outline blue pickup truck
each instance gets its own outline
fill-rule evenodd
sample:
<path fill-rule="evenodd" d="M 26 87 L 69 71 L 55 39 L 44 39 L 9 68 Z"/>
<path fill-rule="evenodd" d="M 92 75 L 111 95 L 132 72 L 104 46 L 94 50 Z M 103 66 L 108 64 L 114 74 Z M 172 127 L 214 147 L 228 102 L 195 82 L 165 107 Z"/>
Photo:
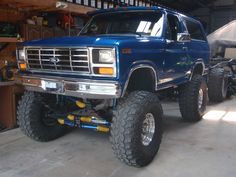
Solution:
<path fill-rule="evenodd" d="M 87 23 L 78 36 L 54 38 L 24 42 L 17 50 L 19 73 L 19 79 L 26 89 L 18 107 L 18 121 L 21 129 L 28 136 L 38 141 L 48 141 L 57 138 L 65 133 L 68 127 L 88 128 L 103 132 L 110 132 L 112 145 L 114 152 L 119 159 L 129 165 L 139 167 L 145 166 L 151 162 L 158 150 L 162 139 L 162 119 L 163 113 L 161 104 L 158 98 L 164 91 L 175 93 L 179 98 L 180 113 L 185 121 L 197 121 L 202 118 L 207 104 L 207 91 L 206 78 L 209 68 L 209 48 L 203 27 L 199 21 L 183 14 L 163 7 L 128 7 L 104 10 L 100 10 L 89 13 L 91 20 Z"/>

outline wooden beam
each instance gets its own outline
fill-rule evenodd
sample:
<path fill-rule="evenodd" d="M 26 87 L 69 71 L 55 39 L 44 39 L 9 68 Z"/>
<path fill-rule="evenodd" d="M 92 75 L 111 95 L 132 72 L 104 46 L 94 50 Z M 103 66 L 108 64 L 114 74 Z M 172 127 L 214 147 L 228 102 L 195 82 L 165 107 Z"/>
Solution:
<path fill-rule="evenodd" d="M 17 8 L 27 8 L 27 11 L 30 6 L 31 7 L 33 11 L 34 8 L 39 9 L 44 9 L 42 10 L 49 9 L 51 10 L 49 11 L 62 11 L 75 13 L 80 14 L 86 14 L 87 12 L 95 10 L 95 8 L 88 7 L 76 4 L 71 3 L 67 3 L 68 5 L 68 7 L 63 9 L 64 8 L 60 9 L 56 8 L 56 2 L 57 4 L 58 0 L 48 0 L 45 2 L 46 1 L 32 0 L 1 0 L 0 3 L 0 5 L 6 5 L 11 4 L 15 6 Z"/>
<path fill-rule="evenodd" d="M 60 9 L 60 10 L 69 12 L 83 14 L 87 14 L 88 12 L 96 10 L 95 8 L 88 7 L 80 5 L 72 4 L 73 3 L 68 3 L 68 7 L 64 9 Z"/>
<path fill-rule="evenodd" d="M 47 0 L 47 2 L 43 1 L 35 0 L 1 0 L 0 3 L 1 4 L 25 4 L 37 6 L 47 7 L 51 7 L 55 5 L 56 1 L 57 0 Z"/>
<path fill-rule="evenodd" d="M 18 40 L 17 38 L 13 37 L 0 37 L 0 42 L 7 43 L 15 43 L 22 42 L 25 40 L 22 39 Z"/>
<path fill-rule="evenodd" d="M 7 8 L 4 6 L 0 6 L 0 21 L 3 22 L 10 22 L 14 23 L 18 22 L 22 20 L 24 20 L 25 16 L 24 17 L 24 13 L 20 13 L 17 9 Z"/>

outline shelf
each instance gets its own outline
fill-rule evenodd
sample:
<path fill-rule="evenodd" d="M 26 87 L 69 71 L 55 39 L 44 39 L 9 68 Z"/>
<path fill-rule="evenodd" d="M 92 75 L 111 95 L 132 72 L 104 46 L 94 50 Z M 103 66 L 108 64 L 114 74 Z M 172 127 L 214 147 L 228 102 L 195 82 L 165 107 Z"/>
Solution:
<path fill-rule="evenodd" d="M 23 42 L 23 39 L 18 40 L 16 37 L 0 37 L 0 42 L 9 43 L 14 43 Z"/>
<path fill-rule="evenodd" d="M 16 81 L 0 81 L 0 87 L 3 86 L 11 86 L 16 84 Z"/>
<path fill-rule="evenodd" d="M 30 11 L 61 11 L 74 13 L 84 15 L 88 12 L 91 11 L 96 10 L 95 8 L 89 7 L 84 6 L 67 2 L 64 2 L 69 6 L 66 8 L 56 8 L 56 2 L 57 4 L 58 0 L 47 0 L 46 4 L 45 1 L 33 0 L 0 0 L 0 5 L 6 5 L 11 4 L 12 7 L 17 8 L 21 10 L 24 9 Z"/>

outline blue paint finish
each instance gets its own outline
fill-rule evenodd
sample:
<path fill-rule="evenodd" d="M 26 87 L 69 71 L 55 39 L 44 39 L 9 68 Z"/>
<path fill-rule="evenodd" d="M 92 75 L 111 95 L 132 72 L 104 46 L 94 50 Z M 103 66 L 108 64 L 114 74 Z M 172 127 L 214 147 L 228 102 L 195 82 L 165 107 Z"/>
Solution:
<path fill-rule="evenodd" d="M 209 46 L 207 41 L 192 40 L 191 42 L 168 42 L 165 38 L 165 34 L 167 23 L 166 14 L 175 14 L 179 19 L 182 34 L 187 31 L 184 21 L 181 17 L 187 18 L 200 24 L 201 28 L 203 29 L 202 25 L 199 22 L 192 18 L 168 9 L 160 7 L 153 7 L 149 8 L 143 7 L 127 7 L 125 8 L 120 8 L 105 10 L 100 10 L 90 13 L 90 15 L 94 16 L 105 13 L 116 13 L 134 11 L 156 11 L 161 12 L 165 15 L 164 22 L 164 31 L 161 37 L 141 36 L 130 34 L 124 36 L 111 34 L 111 35 L 80 36 L 51 38 L 40 40 L 35 40 L 23 43 L 22 46 L 28 46 L 35 47 L 39 46 L 44 47 L 111 47 L 116 49 L 117 61 L 116 60 L 117 68 L 117 75 L 115 78 L 103 77 L 68 75 L 61 73 L 54 74 L 50 73 L 40 73 L 43 75 L 57 76 L 103 80 L 111 80 L 118 81 L 123 89 L 132 70 L 142 66 L 147 66 L 153 68 L 156 72 L 158 80 L 168 80 L 160 83 L 159 88 L 160 89 L 178 85 L 187 82 L 189 78 L 185 73 L 191 70 L 199 59 L 207 66 L 209 62 Z M 130 49 L 130 53 L 123 54 L 122 49 Z"/>
<path fill-rule="evenodd" d="M 203 63 L 204 61 L 205 65 L 208 65 L 209 64 L 209 60 L 208 59 L 210 54 L 209 51 L 209 46 L 206 42 L 198 40 L 192 40 L 191 42 L 187 44 L 188 50 L 188 54 L 190 59 L 195 60 L 199 59 L 203 59 Z"/>
<path fill-rule="evenodd" d="M 141 65 L 147 65 L 153 67 L 157 72 L 161 71 L 161 68 L 163 68 L 164 52 L 164 47 L 165 43 L 163 39 L 151 38 L 150 36 L 149 38 L 143 37 L 139 37 L 132 40 L 128 40 L 124 41 L 120 44 L 120 48 L 130 48 L 132 53 L 130 54 L 120 54 L 120 71 L 121 75 L 120 76 L 120 80 L 122 84 L 123 85 L 128 78 L 131 69 Z"/>
<path fill-rule="evenodd" d="M 116 37 L 118 36 L 101 36 L 103 37 L 95 36 L 75 36 L 71 37 L 67 37 L 49 38 L 41 40 L 36 40 L 25 42 L 21 45 L 26 46 L 38 46 L 57 47 L 78 47 L 99 46 L 116 46 L 118 42 L 127 38 L 127 37 L 122 36 Z"/>

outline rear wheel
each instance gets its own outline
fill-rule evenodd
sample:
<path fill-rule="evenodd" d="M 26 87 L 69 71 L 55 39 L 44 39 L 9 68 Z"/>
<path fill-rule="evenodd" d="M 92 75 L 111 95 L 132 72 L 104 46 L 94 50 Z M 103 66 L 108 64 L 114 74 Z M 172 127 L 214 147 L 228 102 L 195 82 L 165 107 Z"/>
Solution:
<path fill-rule="evenodd" d="M 184 86 L 180 89 L 180 94 L 179 101 L 180 111 L 184 120 L 187 121 L 197 121 L 201 119 L 206 109 L 207 101 L 207 87 L 205 79 L 200 75 L 195 75 L 189 83 Z"/>
<path fill-rule="evenodd" d="M 215 68 L 211 70 L 209 74 L 208 88 L 208 92 L 209 100 L 213 102 L 222 102 L 225 98 L 226 100 L 228 88 L 228 77 L 227 77 L 224 69 L 220 68 Z"/>
<path fill-rule="evenodd" d="M 53 95 L 47 95 L 48 97 L 47 98 L 41 94 L 33 92 L 27 92 L 29 91 L 25 92 L 19 104 L 17 113 L 17 117 L 19 125 L 22 131 L 29 137 L 37 141 L 41 141 L 43 142 L 52 140 L 57 138 L 61 136 L 65 133 L 65 127 L 61 125 L 59 125 L 55 119 L 51 118 L 47 115 L 51 113 L 49 102 L 50 99 L 53 103 L 53 100 L 49 97 L 56 97 Z"/>
<path fill-rule="evenodd" d="M 114 152 L 119 159 L 129 165 L 132 166 L 140 167 L 148 165 L 154 158 L 159 148 L 161 142 L 162 134 L 162 117 L 163 113 L 161 105 L 156 95 L 145 91 L 135 91 L 119 102 L 116 109 L 114 113 L 111 129 L 111 139 L 112 145 Z"/>

